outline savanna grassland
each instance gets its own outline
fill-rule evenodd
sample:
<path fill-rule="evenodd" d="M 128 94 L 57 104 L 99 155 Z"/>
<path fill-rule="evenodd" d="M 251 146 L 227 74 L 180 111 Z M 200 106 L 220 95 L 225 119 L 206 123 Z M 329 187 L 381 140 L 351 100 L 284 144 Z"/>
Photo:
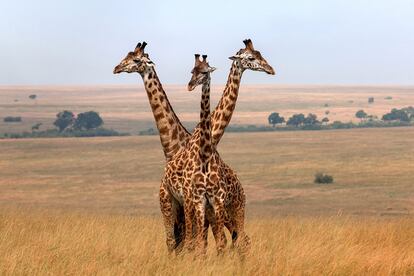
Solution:
<path fill-rule="evenodd" d="M 230 249 L 222 258 L 216 256 L 211 234 L 207 256 L 194 261 L 193 256 L 168 256 L 159 211 L 157 193 L 163 163 L 158 137 L 67 138 L 0 140 L 0 207 L 0 274 L 76 275 L 85 274 L 123 275 L 131 274 L 202 275 L 268 275 L 272 274 L 289 275 L 410 275 L 414 273 L 414 221 L 412 216 L 414 207 L 414 188 L 412 181 L 414 158 L 414 129 L 409 127 L 388 129 L 362 129 L 327 131 L 306 131 L 245 134 L 226 134 L 220 146 L 223 158 L 238 171 L 247 194 L 247 210 L 246 229 L 252 240 L 251 253 L 243 263 Z M 313 176 L 316 171 L 324 171 L 334 176 L 335 183 L 327 185 L 313 184 Z"/>
<path fill-rule="evenodd" d="M 41 129 L 51 128 L 56 115 L 59 111 L 68 110 L 77 113 L 93 110 L 99 112 L 105 121 L 105 127 L 134 134 L 154 126 L 153 117 L 144 88 L 140 85 L 134 86 L 85 86 L 81 87 L 63 86 L 0 87 L 0 118 L 7 116 L 21 116 L 24 122 L 15 124 L 6 124 L 0 119 L 0 133 L 13 132 L 31 131 L 31 126 L 37 123 L 42 123 Z M 314 113 L 321 119 L 326 116 L 324 112 L 329 111 L 328 117 L 331 123 L 336 120 L 345 122 L 354 121 L 360 121 L 354 115 L 361 108 L 371 115 L 381 116 L 394 108 L 398 108 L 414 105 L 414 87 L 406 86 L 330 86 L 264 85 L 242 85 L 240 91 L 235 114 L 232 119 L 232 124 L 267 124 L 267 117 L 272 112 L 278 112 L 287 119 L 295 113 Z M 199 93 L 187 93 L 185 85 L 166 85 L 165 89 L 174 108 L 179 117 L 186 125 L 192 126 L 199 120 Z M 213 107 L 217 103 L 223 91 L 223 87 L 214 85 L 211 92 Z M 368 105 L 368 97 L 374 97 L 376 103 Z M 36 94 L 38 99 L 32 100 L 27 97 L 32 94 Z"/>
<path fill-rule="evenodd" d="M 407 215 L 414 213 L 414 188 L 413 183 L 414 161 L 414 127 L 399 128 L 358 129 L 348 130 L 272 132 L 268 133 L 227 133 L 218 147 L 222 157 L 237 171 L 248 198 L 248 214 L 277 216 L 294 215 L 334 215 L 339 214 L 384 216 Z M 12 205 L 103 212 L 127 214 L 158 214 L 158 189 L 164 166 L 162 151 L 157 136 L 132 136 L 126 137 L 24 139 L 0 139 L 0 206 Z M 316 172 L 328 173 L 334 177 L 334 183 L 329 185 L 319 185 L 312 183 Z"/>
<path fill-rule="evenodd" d="M 196 275 L 275 275 L 414 275 L 414 127 L 258 133 L 226 133 L 218 149 L 224 160 L 236 170 L 245 190 L 247 198 L 246 229 L 252 240 L 251 253 L 243 263 L 230 249 L 222 258 L 216 256 L 211 234 L 207 256 L 198 259 L 188 256 L 168 256 L 165 244 L 158 203 L 158 188 L 164 164 L 159 138 L 155 136 L 31 139 L 0 139 L 0 274 L 49 275 L 75 275 L 92 274 L 115 275 L 139 274 Z M 56 113 L 65 109 L 80 112 L 91 110 L 100 112 L 107 127 L 133 133 L 154 125 L 144 90 L 136 87 L 85 87 L 81 88 L 43 87 L 2 87 L 0 95 L 0 117 L 7 115 L 24 117 L 21 124 L 0 124 L 0 132 L 30 130 L 31 123 L 44 122 L 43 128 L 50 127 Z M 234 120 L 235 124 L 266 123 L 267 115 L 275 110 L 286 117 L 296 112 L 322 114 L 329 108 L 331 120 L 351 120 L 356 110 L 363 108 L 369 114 L 381 115 L 394 107 L 414 105 L 414 94 L 409 87 L 325 87 L 260 86 L 256 89 L 247 86 L 241 92 Z M 178 86 L 170 86 L 172 106 L 187 123 L 198 119 L 199 95 L 181 92 Z M 315 172 L 323 172 L 334 176 L 334 184 L 322 185 L 313 183 Z M 27 99 L 28 94 L 38 94 L 37 100 Z M 375 97 L 375 104 L 366 103 L 369 96 Z M 219 93 L 213 94 L 216 102 Z"/>

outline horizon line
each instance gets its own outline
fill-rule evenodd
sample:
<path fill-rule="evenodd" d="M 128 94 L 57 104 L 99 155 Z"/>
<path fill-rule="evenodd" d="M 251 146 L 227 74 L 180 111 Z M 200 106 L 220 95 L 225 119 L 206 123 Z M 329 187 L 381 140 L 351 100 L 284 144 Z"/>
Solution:
<path fill-rule="evenodd" d="M 414 83 L 410 84 L 390 83 L 303 83 L 299 82 L 297 83 L 256 83 L 258 84 L 250 83 L 240 85 L 241 87 L 246 86 L 309 86 L 319 87 L 326 86 L 331 86 L 353 87 L 357 86 L 362 87 L 414 87 Z M 129 83 L 122 84 L 116 83 L 111 83 L 101 84 L 103 83 L 96 84 L 92 83 L 84 84 L 67 84 L 61 83 L 63 84 L 0 84 L 0 88 L 15 87 L 28 87 L 74 87 L 105 87 L 138 86 L 143 86 L 143 83 L 135 83 L 137 84 Z M 186 86 L 186 83 L 164 83 L 163 86 Z M 227 83 L 222 83 L 220 84 L 214 84 L 214 86 L 225 86 Z"/>

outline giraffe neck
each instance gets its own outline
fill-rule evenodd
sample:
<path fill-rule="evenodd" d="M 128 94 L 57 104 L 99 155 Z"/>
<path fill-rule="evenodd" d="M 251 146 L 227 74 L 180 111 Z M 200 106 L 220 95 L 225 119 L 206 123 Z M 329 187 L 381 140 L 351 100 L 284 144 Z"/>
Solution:
<path fill-rule="evenodd" d="M 210 76 L 208 76 L 208 80 L 202 85 L 201 108 L 200 113 L 200 149 L 199 153 L 203 172 L 207 172 L 208 163 L 212 154 L 211 132 L 210 113 Z"/>
<path fill-rule="evenodd" d="M 225 89 L 219 102 L 215 109 L 211 115 L 211 124 L 212 144 L 216 146 L 219 142 L 224 133 L 225 128 L 227 127 L 230 121 L 235 108 L 242 75 L 244 70 L 239 60 L 235 60 L 232 64 Z"/>
<path fill-rule="evenodd" d="M 168 162 L 178 150 L 184 146 L 190 135 L 181 123 L 173 110 L 169 101 L 155 71 L 154 67 L 150 67 L 141 74 L 154 117 L 160 137 L 161 142 L 166 159 Z"/>

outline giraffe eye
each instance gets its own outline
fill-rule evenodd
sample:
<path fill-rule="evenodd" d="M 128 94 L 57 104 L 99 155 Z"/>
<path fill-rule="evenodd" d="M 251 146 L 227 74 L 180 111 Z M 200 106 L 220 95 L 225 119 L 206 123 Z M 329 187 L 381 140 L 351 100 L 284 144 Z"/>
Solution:
<path fill-rule="evenodd" d="M 252 61 L 256 58 L 252 57 L 248 57 L 249 62 L 250 61 Z"/>
<path fill-rule="evenodd" d="M 142 63 L 142 61 L 138 59 L 134 59 L 133 61 L 138 64 Z"/>

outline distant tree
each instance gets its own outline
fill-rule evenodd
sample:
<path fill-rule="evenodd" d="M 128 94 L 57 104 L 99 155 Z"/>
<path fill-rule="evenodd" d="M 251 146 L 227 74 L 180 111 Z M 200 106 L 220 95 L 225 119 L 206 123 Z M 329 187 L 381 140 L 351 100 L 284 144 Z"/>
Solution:
<path fill-rule="evenodd" d="M 325 111 L 325 115 L 327 115 L 331 112 L 328 110 L 327 110 Z"/>
<path fill-rule="evenodd" d="M 325 102 L 324 107 L 329 107 L 329 105 L 330 104 L 326 103 Z"/>
<path fill-rule="evenodd" d="M 287 120 L 287 125 L 291 125 L 296 126 L 296 127 L 304 124 L 305 119 L 305 115 L 301 113 L 299 114 L 295 114 Z"/>
<path fill-rule="evenodd" d="M 31 94 L 33 95 L 29 95 L 29 98 L 33 100 L 37 98 L 37 95 L 35 94 Z"/>
<path fill-rule="evenodd" d="M 43 123 L 37 123 L 31 127 L 32 131 L 36 130 L 40 130 L 39 129 L 42 124 Z"/>
<path fill-rule="evenodd" d="M 355 117 L 360 118 L 358 119 L 362 120 L 366 118 L 368 114 L 363 110 L 360 110 L 355 113 Z"/>
<path fill-rule="evenodd" d="M 309 113 L 306 118 L 305 118 L 303 123 L 306 125 L 314 125 L 319 123 L 319 121 L 317 119 L 317 115 L 310 113 Z"/>
<path fill-rule="evenodd" d="M 61 132 L 72 125 L 74 121 L 74 114 L 70 111 L 65 110 L 65 111 L 60 112 L 56 115 L 57 119 L 55 120 L 53 124 L 59 129 L 59 132 Z"/>
<path fill-rule="evenodd" d="M 325 117 L 320 121 L 324 124 L 327 124 L 329 122 L 329 118 Z"/>
<path fill-rule="evenodd" d="M 407 110 L 401 109 L 397 109 L 395 108 L 390 111 L 392 112 L 383 115 L 382 120 L 387 121 L 396 121 L 409 122 L 411 119 L 409 113 L 405 111 Z"/>
<path fill-rule="evenodd" d="M 284 117 L 281 117 L 278 112 L 274 112 L 269 115 L 268 120 L 269 124 L 273 125 L 274 128 L 276 126 L 274 125 L 280 124 L 285 122 L 285 121 Z"/>
<path fill-rule="evenodd" d="M 14 122 L 21 122 L 22 120 L 22 118 L 20 116 L 16 117 L 10 116 L 8 116 L 4 118 L 3 121 L 7 123 Z"/>
<path fill-rule="evenodd" d="M 374 97 L 369 97 L 368 99 L 368 103 L 374 103 Z"/>
<path fill-rule="evenodd" d="M 390 96 L 388 96 L 383 99 L 388 100 L 392 100 L 394 98 Z"/>
<path fill-rule="evenodd" d="M 77 117 L 74 124 L 74 128 L 80 130 L 85 129 L 87 130 L 96 128 L 100 127 L 103 123 L 102 119 L 98 113 L 94 111 L 88 111 L 90 112 L 79 113 Z"/>

